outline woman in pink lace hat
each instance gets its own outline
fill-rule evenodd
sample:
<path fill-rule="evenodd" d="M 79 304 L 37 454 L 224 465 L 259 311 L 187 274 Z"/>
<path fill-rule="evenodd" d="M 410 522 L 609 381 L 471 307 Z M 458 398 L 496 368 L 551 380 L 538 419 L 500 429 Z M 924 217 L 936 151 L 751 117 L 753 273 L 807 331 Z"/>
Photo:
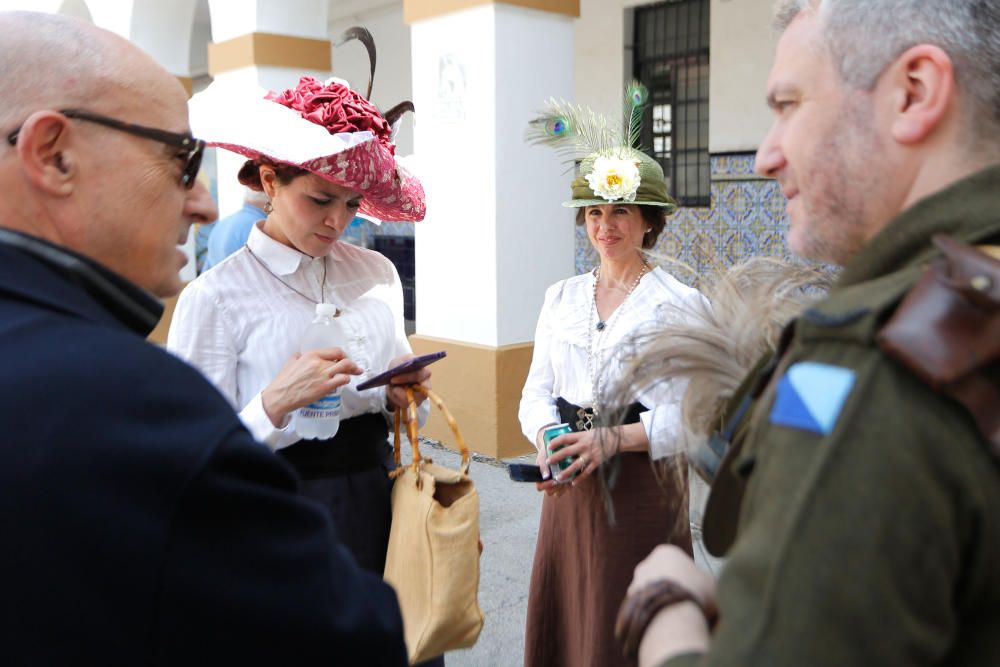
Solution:
<path fill-rule="evenodd" d="M 401 384 L 430 381 L 428 369 L 395 378 L 391 386 L 358 391 L 358 383 L 412 356 L 404 330 L 402 289 L 395 267 L 381 254 L 339 241 L 357 212 L 384 221 L 419 221 L 425 216 L 424 193 L 419 181 L 396 162 L 390 125 L 373 105 L 339 79 L 323 83 L 305 76 L 294 89 L 247 98 L 228 91 L 214 91 L 192 99 L 192 121 L 211 144 L 247 156 L 238 180 L 269 197 L 268 216 L 254 227 L 244 247 L 193 281 L 180 296 L 168 336 L 168 348 L 202 370 L 232 403 L 251 432 L 294 466 L 301 478 L 301 492 L 327 507 L 340 538 L 363 567 L 382 574 L 390 525 L 391 459 L 386 433 L 395 407 L 406 402 Z M 304 440 L 296 430 L 295 411 L 326 396 L 339 387 L 342 402 L 340 429 L 328 440 Z M 337 322 L 347 335 L 342 347 L 298 353 L 303 333 L 321 303 L 337 307 Z M 422 422 L 427 416 L 426 404 L 417 412 Z"/>

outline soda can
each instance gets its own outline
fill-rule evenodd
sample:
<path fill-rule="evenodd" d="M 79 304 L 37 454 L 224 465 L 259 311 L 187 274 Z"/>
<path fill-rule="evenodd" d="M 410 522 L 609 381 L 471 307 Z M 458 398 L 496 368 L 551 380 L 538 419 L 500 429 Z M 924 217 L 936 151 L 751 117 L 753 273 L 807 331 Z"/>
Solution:
<path fill-rule="evenodd" d="M 568 423 L 564 423 L 546 428 L 543 432 L 542 438 L 546 449 L 546 455 L 551 457 L 558 447 L 555 450 L 550 447 L 550 442 L 557 437 L 564 434 L 571 433 L 572 429 Z M 549 465 L 550 474 L 553 480 L 570 466 L 577 457 L 563 458 L 559 463 Z"/>

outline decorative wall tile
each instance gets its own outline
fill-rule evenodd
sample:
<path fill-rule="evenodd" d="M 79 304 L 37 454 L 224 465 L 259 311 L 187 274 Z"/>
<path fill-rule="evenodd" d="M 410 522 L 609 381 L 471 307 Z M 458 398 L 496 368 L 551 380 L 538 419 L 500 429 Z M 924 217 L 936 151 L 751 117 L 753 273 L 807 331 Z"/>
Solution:
<path fill-rule="evenodd" d="M 711 156 L 711 207 L 693 208 L 683 207 L 667 219 L 667 225 L 652 252 L 653 258 L 679 279 L 689 284 L 697 284 L 700 274 L 715 266 L 730 266 L 754 256 L 789 256 L 785 236 L 787 229 L 786 201 L 775 181 L 760 179 L 753 174 L 754 153 Z M 598 264 L 598 255 L 591 246 L 584 230 L 578 227 L 576 233 L 576 268 L 579 274 Z"/>

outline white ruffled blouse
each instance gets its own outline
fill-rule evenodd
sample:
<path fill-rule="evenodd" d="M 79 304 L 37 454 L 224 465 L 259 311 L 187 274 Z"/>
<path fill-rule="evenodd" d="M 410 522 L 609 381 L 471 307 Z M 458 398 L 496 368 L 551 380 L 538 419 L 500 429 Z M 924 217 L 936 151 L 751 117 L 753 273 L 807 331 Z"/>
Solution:
<path fill-rule="evenodd" d="M 602 373 L 599 390 L 605 396 L 613 396 L 624 369 L 623 353 L 628 352 L 631 337 L 663 318 L 674 317 L 704 298 L 699 291 L 684 285 L 657 266 L 648 273 L 607 321 L 603 331 L 596 331 L 597 317 L 593 302 L 595 276 L 590 272 L 558 282 L 547 290 L 537 324 L 532 361 L 520 402 L 519 417 L 524 435 L 534 444 L 538 432 L 543 426 L 561 422 L 555 402 L 558 397 L 585 408 L 594 405 L 594 371 Z M 649 408 L 639 416 L 650 442 L 650 455 L 654 460 L 674 454 L 679 450 L 682 431 L 680 405 L 686 383 L 671 381 L 650 388 L 637 395 L 624 397 L 626 403 L 637 401 Z"/>

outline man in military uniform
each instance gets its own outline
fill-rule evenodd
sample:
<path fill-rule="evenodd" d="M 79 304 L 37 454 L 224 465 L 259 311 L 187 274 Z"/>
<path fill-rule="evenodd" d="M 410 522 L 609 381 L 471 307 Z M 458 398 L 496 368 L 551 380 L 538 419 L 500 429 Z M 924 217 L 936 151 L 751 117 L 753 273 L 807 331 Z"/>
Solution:
<path fill-rule="evenodd" d="M 998 665 L 1000 657 L 1000 462 L 1000 262 L 992 257 L 1000 231 L 1000 0 L 784 0 L 776 13 L 781 36 L 767 90 L 776 121 L 757 153 L 757 171 L 778 181 L 788 200 L 790 248 L 800 256 L 844 266 L 827 298 L 790 325 L 775 359 L 742 385 L 749 408 L 728 432 L 736 434 L 716 478 L 705 520 L 706 543 L 730 557 L 717 586 L 678 550 L 662 546 L 638 567 L 623 613 L 622 636 L 632 633 L 640 665 L 749 665 L 803 667 L 879 665 Z"/>

